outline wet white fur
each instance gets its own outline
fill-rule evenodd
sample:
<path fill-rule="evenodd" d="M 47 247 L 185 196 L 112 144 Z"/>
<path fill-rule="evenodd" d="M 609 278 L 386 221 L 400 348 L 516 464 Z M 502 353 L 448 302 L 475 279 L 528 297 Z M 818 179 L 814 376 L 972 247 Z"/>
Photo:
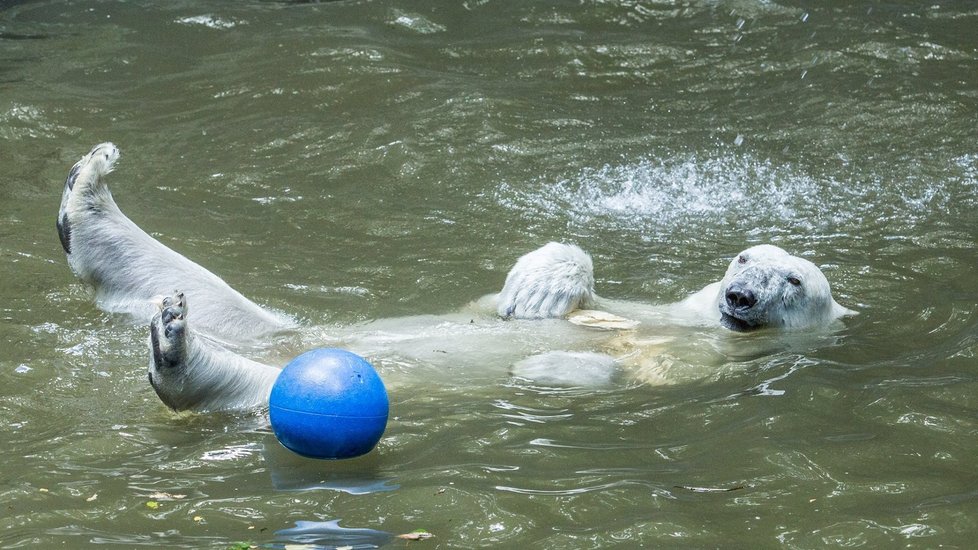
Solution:
<path fill-rule="evenodd" d="M 205 412 L 227 410 L 249 410 L 267 406 L 272 387 L 282 369 L 248 359 L 191 332 L 188 336 L 188 356 L 185 369 L 170 376 L 162 376 L 160 385 L 155 388 L 159 396 L 168 395 L 164 402 L 171 408 L 178 411 Z"/>
<path fill-rule="evenodd" d="M 161 313 L 157 313 L 151 323 L 149 374 L 152 385 L 163 402 L 173 410 L 210 411 L 255 408 L 267 405 L 272 386 L 281 370 L 243 357 L 210 340 L 189 327 L 185 319 L 171 320 L 165 328 Z M 155 339 L 162 354 L 172 353 L 175 346 L 184 346 L 179 355 L 184 359 L 177 367 L 160 367 L 154 360 L 153 343 Z M 169 331 L 183 333 L 179 338 L 166 337 Z"/>
<path fill-rule="evenodd" d="M 67 255 L 69 264 L 77 276 L 95 288 L 99 305 L 109 311 L 130 313 L 140 319 L 149 320 L 156 311 L 155 301 L 179 289 L 192 297 L 194 304 L 194 322 L 197 328 L 223 340 L 245 341 L 294 327 L 295 323 L 285 316 L 262 308 L 233 289 L 219 277 L 164 245 L 146 233 L 120 211 L 104 181 L 104 177 L 111 172 L 119 156 L 119 150 L 112 143 L 103 143 L 96 146 L 76 164 L 77 172 L 72 189 L 66 184 L 62 200 L 59 221 L 66 217 L 70 231 L 71 252 Z"/>
<path fill-rule="evenodd" d="M 819 268 L 808 260 L 793 255 L 774 245 L 762 244 L 746 249 L 732 259 L 721 281 L 709 285 L 676 306 L 697 312 L 709 318 L 716 319 L 719 311 L 729 311 L 724 298 L 727 291 L 735 284 L 749 285 L 755 293 L 759 303 L 754 308 L 763 319 L 764 326 L 792 330 L 826 325 L 844 316 L 855 315 L 855 312 L 840 305 L 833 298 L 829 282 Z M 792 278 L 798 282 L 797 286 L 788 281 Z"/>
<path fill-rule="evenodd" d="M 759 302 L 752 308 L 765 327 L 796 329 L 827 324 L 841 317 L 855 313 L 837 304 L 831 294 L 829 283 L 819 268 L 809 261 L 792 255 L 774 245 L 758 245 L 745 250 L 732 260 L 722 280 L 711 284 L 678 303 L 663 307 L 629 304 L 600 298 L 595 294 L 591 258 L 577 246 L 552 242 L 521 257 L 508 274 L 503 291 L 495 297 L 498 313 L 502 316 L 518 318 L 553 318 L 565 316 L 574 310 L 595 307 L 636 317 L 651 316 L 685 324 L 719 324 L 725 305 L 724 296 L 734 283 L 751 285 Z M 792 277 L 800 284 L 796 286 L 788 281 Z"/>
<path fill-rule="evenodd" d="M 587 309 L 595 306 L 593 264 L 590 256 L 577 246 L 552 242 L 519 258 L 508 274 L 503 289 L 498 295 L 496 311 L 502 318 L 534 319 L 560 317 L 576 309 Z"/>

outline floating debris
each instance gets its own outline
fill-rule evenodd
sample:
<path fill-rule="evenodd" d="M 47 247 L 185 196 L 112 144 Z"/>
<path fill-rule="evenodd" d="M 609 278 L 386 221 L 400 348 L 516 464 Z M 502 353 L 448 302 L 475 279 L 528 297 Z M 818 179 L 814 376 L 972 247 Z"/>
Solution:
<path fill-rule="evenodd" d="M 700 487 L 677 485 L 673 488 L 685 490 L 697 493 L 719 493 L 736 491 L 745 489 L 747 487 L 742 485 L 728 488 Z"/>
<path fill-rule="evenodd" d="M 435 536 L 423 529 L 419 529 L 406 534 L 397 535 L 396 538 L 413 541 L 427 540 Z"/>
<path fill-rule="evenodd" d="M 611 313 L 597 310 L 575 310 L 568 315 L 567 320 L 574 324 L 591 328 L 596 328 L 610 330 L 621 329 L 625 330 L 629 329 L 633 329 L 638 326 L 640 322 L 615 315 Z"/>
<path fill-rule="evenodd" d="M 177 500 L 186 498 L 187 495 L 181 494 L 174 494 L 163 492 L 155 492 L 146 496 L 148 498 L 156 500 Z"/>

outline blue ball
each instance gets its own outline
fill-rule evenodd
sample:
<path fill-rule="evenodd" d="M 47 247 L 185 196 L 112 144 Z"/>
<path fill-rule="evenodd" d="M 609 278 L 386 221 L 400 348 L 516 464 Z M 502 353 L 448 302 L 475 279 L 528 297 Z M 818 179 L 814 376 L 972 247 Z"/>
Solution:
<path fill-rule="evenodd" d="M 370 363 L 358 355 L 344 350 L 329 348 L 321 348 L 304 353 L 291 361 L 281 372 L 274 383 L 269 400 L 269 413 L 272 429 L 280 442 L 295 453 L 311 458 L 334 459 L 352 458 L 369 452 L 379 441 L 385 429 L 389 412 L 389 401 L 383 382 Z"/>

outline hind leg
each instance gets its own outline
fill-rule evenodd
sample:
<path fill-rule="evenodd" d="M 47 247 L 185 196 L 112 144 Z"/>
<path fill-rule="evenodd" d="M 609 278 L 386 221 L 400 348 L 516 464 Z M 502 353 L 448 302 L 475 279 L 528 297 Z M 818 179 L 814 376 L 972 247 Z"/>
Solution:
<path fill-rule="evenodd" d="M 149 343 L 151 352 L 148 376 L 150 383 L 162 401 L 169 407 L 175 410 L 180 410 L 184 408 L 187 395 L 183 396 L 190 369 L 189 361 L 188 328 L 186 319 L 187 309 L 185 296 L 180 292 L 163 299 L 159 306 L 159 310 L 150 323 L 150 338 Z"/>
<path fill-rule="evenodd" d="M 159 304 L 159 310 L 150 323 L 150 349 L 149 380 L 160 399 L 173 410 L 209 411 L 252 408 L 267 404 L 268 395 L 281 369 L 249 360 L 218 345 L 195 333 L 188 322 L 187 298 L 182 292 L 178 292 L 163 299 Z"/>
<path fill-rule="evenodd" d="M 66 253 L 70 255 L 72 251 L 72 228 L 77 217 L 86 213 L 93 214 L 101 211 L 100 207 L 105 201 L 108 190 L 101 179 L 112 170 L 119 157 L 119 150 L 114 144 L 107 142 L 95 146 L 90 152 L 72 166 L 66 179 L 56 225 L 61 243 Z M 110 202 L 112 195 L 108 195 Z"/>
<path fill-rule="evenodd" d="M 156 309 L 152 301 L 175 288 L 181 288 L 195 298 L 195 323 L 200 330 L 230 342 L 248 342 L 296 326 L 292 320 L 283 315 L 263 309 L 233 289 L 219 277 L 153 238 L 124 215 L 115 202 L 104 179 L 119 158 L 119 150 L 110 142 L 96 146 L 72 167 L 66 180 L 57 224 L 58 232 L 70 266 L 78 277 L 95 288 L 99 306 L 108 311 L 130 313 L 142 322 L 151 318 Z"/>

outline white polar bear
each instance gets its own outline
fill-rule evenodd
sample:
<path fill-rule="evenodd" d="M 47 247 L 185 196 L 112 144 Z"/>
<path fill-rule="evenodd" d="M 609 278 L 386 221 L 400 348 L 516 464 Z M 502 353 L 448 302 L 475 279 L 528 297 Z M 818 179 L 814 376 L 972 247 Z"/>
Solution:
<path fill-rule="evenodd" d="M 162 401 L 173 410 L 245 409 L 265 405 L 279 368 L 247 359 L 224 347 L 298 328 L 292 319 L 251 302 L 212 273 L 149 236 L 120 211 L 103 180 L 119 157 L 119 151 L 111 142 L 98 145 L 72 167 L 67 178 L 57 222 L 58 233 L 73 272 L 95 288 L 98 304 L 105 310 L 130 313 L 139 319 L 150 319 L 150 382 Z M 619 312 L 643 322 L 714 325 L 740 331 L 762 328 L 797 329 L 827 324 L 853 312 L 834 302 L 826 278 L 814 264 L 768 244 L 748 248 L 734 259 L 723 278 L 675 305 L 654 306 L 601 299 L 595 294 L 592 259 L 575 245 L 550 243 L 520 258 L 509 273 L 501 292 L 479 301 L 506 319 L 559 319 L 595 307 Z M 558 354 L 556 363 L 591 365 L 606 373 L 607 356 L 573 352 Z M 473 337 L 511 336 L 498 330 L 498 323 L 486 331 L 477 326 Z M 529 360 L 527 368 L 549 367 L 551 355 L 542 354 L 544 361 Z M 188 303 L 194 303 L 193 328 L 188 322 Z M 609 317 L 632 323 L 627 319 L 600 313 L 595 317 L 603 321 Z M 470 330 L 473 321 L 467 320 L 463 326 Z M 546 331 L 557 332 L 552 324 Z"/>
<path fill-rule="evenodd" d="M 829 283 L 820 269 L 808 260 L 793 256 L 777 246 L 764 244 L 745 249 L 731 262 L 722 280 L 711 284 L 679 303 L 669 307 L 669 314 L 692 322 L 717 323 L 732 330 L 747 331 L 765 327 L 788 329 L 800 329 L 827 324 L 836 319 L 854 313 L 833 300 Z M 577 246 L 552 242 L 519 258 L 507 277 L 504 287 L 497 297 L 497 311 L 500 316 L 527 319 L 564 317 L 574 311 L 596 307 L 617 310 L 615 302 L 600 299 L 595 293 L 592 259 Z M 621 309 L 631 309 L 633 314 L 642 315 L 634 306 L 619 304 Z"/>

